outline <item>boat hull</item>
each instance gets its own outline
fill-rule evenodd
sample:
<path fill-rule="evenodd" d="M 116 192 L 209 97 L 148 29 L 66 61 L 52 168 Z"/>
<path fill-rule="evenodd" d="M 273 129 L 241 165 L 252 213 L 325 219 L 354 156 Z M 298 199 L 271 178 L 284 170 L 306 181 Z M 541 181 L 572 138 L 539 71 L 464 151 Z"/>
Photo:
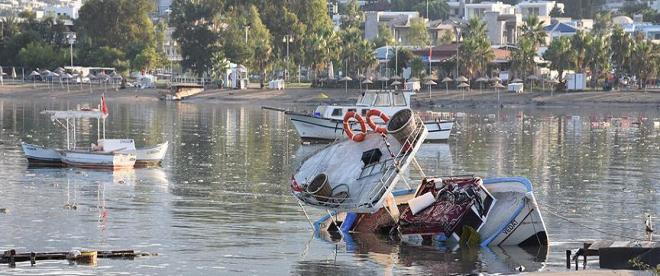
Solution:
<path fill-rule="evenodd" d="M 60 153 L 56 150 L 32 144 L 22 143 L 21 146 L 30 166 L 61 166 L 65 165 L 61 162 L 61 157 Z"/>
<path fill-rule="evenodd" d="M 499 246 L 544 246 L 548 245 L 547 231 L 532 190 L 532 186 L 528 179 L 520 177 L 511 177 L 509 178 L 492 178 L 483 180 L 483 185 L 495 199 L 494 203 L 484 223 L 478 230 L 482 240 L 480 245 L 484 247 Z M 332 217 L 326 215 L 314 223 L 316 231 L 337 231 Z M 405 209 L 406 202 L 414 196 L 416 189 L 393 191 L 395 201 L 400 203 L 400 209 Z M 403 237 L 407 242 L 423 241 L 422 235 L 414 234 Z M 345 218 L 350 216 L 345 213 L 337 213 L 333 218 L 343 224 Z M 345 236 L 352 226 L 340 224 Z M 448 237 L 455 240 L 460 237 Z"/>
<path fill-rule="evenodd" d="M 129 169 L 134 167 L 136 160 L 135 154 L 115 153 L 103 153 L 79 151 L 60 151 L 62 158 L 62 162 L 68 166 L 93 169 L 108 169 L 112 170 L 121 169 Z"/>
<path fill-rule="evenodd" d="M 334 140 L 344 138 L 343 121 L 332 119 L 315 117 L 310 115 L 294 113 L 287 113 L 301 139 L 306 140 Z M 455 121 L 425 121 L 424 123 L 428 130 L 428 134 L 424 142 L 440 142 L 448 140 Z M 360 131 L 358 124 L 352 124 L 351 126 L 354 131 Z"/>
<path fill-rule="evenodd" d="M 156 166 L 160 165 L 167 151 L 169 143 L 165 141 L 165 143 L 160 144 L 153 147 L 144 148 L 133 151 L 119 152 L 122 153 L 129 153 L 127 154 L 133 153 L 136 155 L 136 159 L 135 166 L 138 167 L 143 167 Z"/>

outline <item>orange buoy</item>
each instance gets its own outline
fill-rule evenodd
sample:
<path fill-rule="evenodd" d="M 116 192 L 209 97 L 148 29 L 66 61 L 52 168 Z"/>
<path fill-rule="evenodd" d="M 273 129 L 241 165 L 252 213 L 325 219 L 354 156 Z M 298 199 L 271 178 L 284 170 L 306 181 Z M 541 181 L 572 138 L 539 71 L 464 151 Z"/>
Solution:
<path fill-rule="evenodd" d="M 375 116 L 379 116 L 386 124 L 389 120 L 389 117 L 383 112 L 377 109 L 371 109 L 366 113 L 367 123 L 371 129 L 378 133 L 382 133 L 383 134 L 387 133 L 387 131 L 386 127 L 377 126 L 370 117 Z"/>
<path fill-rule="evenodd" d="M 343 127 L 344 131 L 347 135 L 348 138 L 356 142 L 360 142 L 364 140 L 366 136 L 367 131 L 365 122 L 363 117 L 354 111 L 350 111 L 345 114 L 343 121 Z M 349 119 L 353 118 L 360 124 L 361 132 L 356 134 L 354 134 L 350 126 Z"/>

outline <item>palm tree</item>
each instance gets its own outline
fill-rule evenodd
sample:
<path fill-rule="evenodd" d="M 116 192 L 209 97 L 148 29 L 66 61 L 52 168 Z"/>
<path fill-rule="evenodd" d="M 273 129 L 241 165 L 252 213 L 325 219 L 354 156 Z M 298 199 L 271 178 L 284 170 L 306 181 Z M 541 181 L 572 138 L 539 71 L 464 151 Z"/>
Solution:
<path fill-rule="evenodd" d="M 582 31 L 577 31 L 577 33 L 571 37 L 571 47 L 574 52 L 574 69 L 578 72 L 584 72 L 585 70 L 586 54 L 587 50 L 591 45 L 591 36 Z"/>
<path fill-rule="evenodd" d="M 589 66 L 592 73 L 591 82 L 591 86 L 595 87 L 599 78 L 601 73 L 609 69 L 610 65 L 610 58 L 607 40 L 606 36 L 601 36 L 593 34 L 588 34 L 590 42 L 590 46 L 586 50 L 586 62 Z"/>
<path fill-rule="evenodd" d="M 518 40 L 518 49 L 514 50 L 512 54 L 512 65 L 517 72 L 519 77 L 524 78 L 528 75 L 534 73 L 534 58 L 536 54 L 534 41 L 529 38 L 524 37 Z"/>
<path fill-rule="evenodd" d="M 637 76 L 640 81 L 640 88 L 646 88 L 646 81 L 654 76 L 658 73 L 658 65 L 660 65 L 660 54 L 658 54 L 658 47 L 654 45 L 651 41 L 647 40 L 638 42 L 634 49 L 632 53 L 632 72 Z"/>
<path fill-rule="evenodd" d="M 461 64 L 464 68 L 463 72 L 471 78 L 479 71 L 484 73 L 489 62 L 493 60 L 494 54 L 489 40 L 486 33 L 486 27 L 485 23 L 477 18 L 471 18 L 468 23 L 463 33 L 463 42 L 459 50 Z"/>
<path fill-rule="evenodd" d="M 633 41 L 629 33 L 626 33 L 620 25 L 616 25 L 614 29 L 610 38 L 610 48 L 612 64 L 614 68 L 616 78 L 615 82 L 618 87 L 619 80 L 625 73 L 630 71 L 630 61 L 631 54 L 633 47 Z"/>
<path fill-rule="evenodd" d="M 559 82 L 563 82 L 563 75 L 564 71 L 572 67 L 574 60 L 573 52 L 571 48 L 571 38 L 564 36 L 562 37 L 556 38 L 552 41 L 543 55 L 544 59 L 551 62 L 550 64 L 550 68 L 558 71 L 559 78 Z"/>
<path fill-rule="evenodd" d="M 535 16 L 528 16 L 525 20 L 524 25 L 520 26 L 519 29 L 522 38 L 526 38 L 532 42 L 535 49 L 541 45 L 545 44 L 545 39 L 547 34 L 544 28 L 543 23 L 538 17 L 534 15 Z"/>
<path fill-rule="evenodd" d="M 362 72 L 367 72 L 371 67 L 377 63 L 376 58 L 374 54 L 374 47 L 373 42 L 366 40 L 362 40 L 358 45 L 356 52 L 356 56 L 357 58 L 355 66 Z"/>

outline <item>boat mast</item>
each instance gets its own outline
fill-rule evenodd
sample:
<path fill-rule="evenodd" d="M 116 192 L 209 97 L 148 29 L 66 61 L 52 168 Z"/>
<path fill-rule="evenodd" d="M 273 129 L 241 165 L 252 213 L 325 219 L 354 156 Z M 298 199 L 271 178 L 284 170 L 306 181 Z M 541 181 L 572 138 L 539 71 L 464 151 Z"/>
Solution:
<path fill-rule="evenodd" d="M 70 139 L 69 126 L 69 119 L 67 116 L 66 121 L 66 132 L 67 146 L 67 150 L 70 150 L 70 141 L 69 137 Z"/>

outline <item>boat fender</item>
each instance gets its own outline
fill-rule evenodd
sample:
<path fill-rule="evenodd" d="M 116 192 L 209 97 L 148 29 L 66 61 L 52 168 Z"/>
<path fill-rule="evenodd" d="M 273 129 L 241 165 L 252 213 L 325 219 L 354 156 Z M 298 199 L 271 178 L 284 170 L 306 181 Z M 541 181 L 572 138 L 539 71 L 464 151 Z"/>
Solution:
<path fill-rule="evenodd" d="M 431 192 L 428 192 L 418 197 L 416 197 L 408 201 L 408 204 L 412 212 L 413 216 L 422 211 L 433 204 L 435 202 L 435 198 Z"/>
<path fill-rule="evenodd" d="M 344 131 L 347 135 L 348 138 L 356 142 L 361 142 L 365 139 L 367 130 L 366 129 L 366 125 L 363 117 L 357 113 L 353 111 L 348 111 L 345 115 L 343 119 L 343 127 Z M 354 134 L 350 126 L 349 121 L 353 117 L 359 124 L 361 129 L 361 133 Z"/>
<path fill-rule="evenodd" d="M 356 213 L 355 213 L 349 212 L 351 213 L 347 213 L 345 218 L 341 225 L 340 230 L 343 233 L 348 233 L 351 229 L 357 218 L 358 217 Z"/>
<path fill-rule="evenodd" d="M 387 132 L 387 127 L 377 126 L 370 117 L 374 116 L 378 116 L 385 122 L 383 123 L 387 123 L 390 119 L 386 114 L 381 111 L 377 109 L 371 109 L 366 113 L 366 117 L 367 123 L 372 130 L 378 133 L 386 134 Z"/>

